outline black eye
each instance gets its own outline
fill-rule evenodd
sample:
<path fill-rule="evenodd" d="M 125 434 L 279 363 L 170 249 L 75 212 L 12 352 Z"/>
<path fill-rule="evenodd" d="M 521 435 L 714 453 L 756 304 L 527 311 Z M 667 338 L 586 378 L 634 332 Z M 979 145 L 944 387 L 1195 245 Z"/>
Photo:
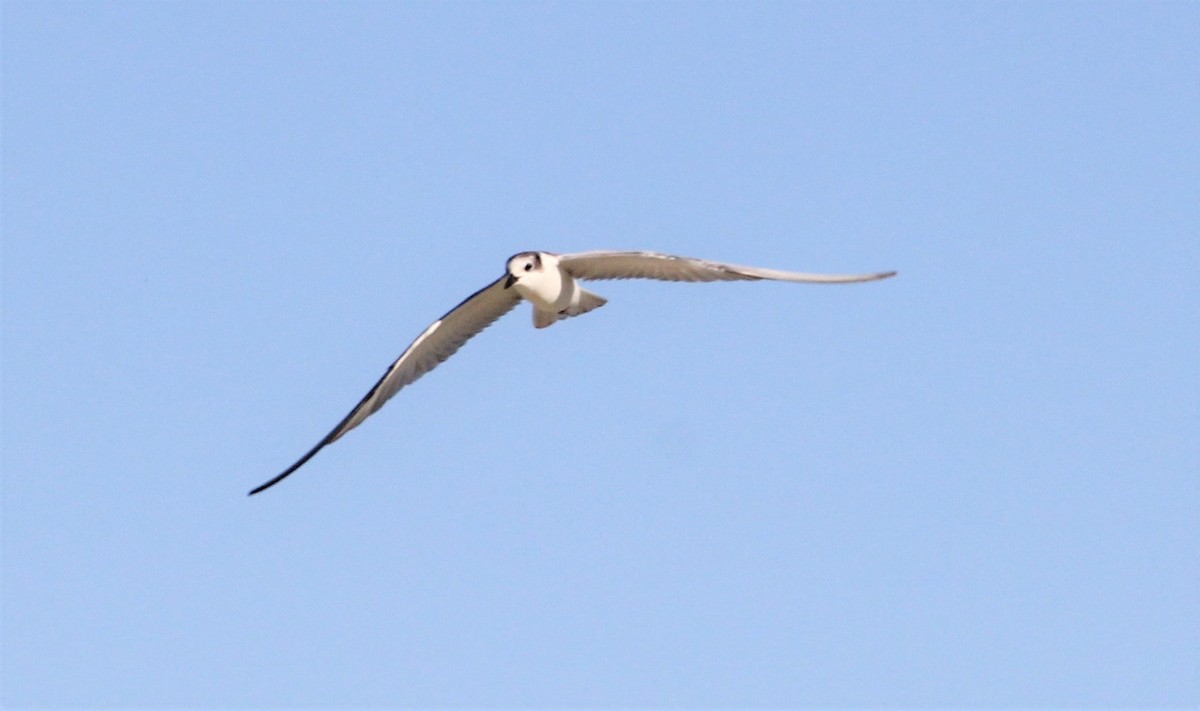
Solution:
<path fill-rule="evenodd" d="M 532 263 L 526 263 L 524 266 L 524 271 L 529 272 L 527 271 L 531 271 L 533 267 Z"/>

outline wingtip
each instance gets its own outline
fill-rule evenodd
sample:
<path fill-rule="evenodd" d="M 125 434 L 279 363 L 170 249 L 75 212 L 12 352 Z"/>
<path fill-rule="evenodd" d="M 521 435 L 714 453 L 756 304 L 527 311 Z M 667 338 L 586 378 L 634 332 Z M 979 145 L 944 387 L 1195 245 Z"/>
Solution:
<path fill-rule="evenodd" d="M 253 489 L 248 492 L 247 496 L 253 496 L 263 491 L 271 486 L 277 482 L 273 481 L 261 485 Z"/>
<path fill-rule="evenodd" d="M 281 481 L 292 473 L 311 457 L 312 453 L 311 453 L 295 465 L 282 473 L 253 489 L 246 496 L 253 496 L 273 486 Z"/>
<path fill-rule="evenodd" d="M 289 476 L 310 460 L 313 456 L 327 445 L 340 437 L 339 429 L 343 426 L 350 416 L 346 416 L 348 417 L 340 424 L 338 429 L 336 429 L 328 435 L 291 466 L 276 476 L 257 487 L 249 492 L 247 496 L 252 496 L 265 490 L 275 485 Z"/>

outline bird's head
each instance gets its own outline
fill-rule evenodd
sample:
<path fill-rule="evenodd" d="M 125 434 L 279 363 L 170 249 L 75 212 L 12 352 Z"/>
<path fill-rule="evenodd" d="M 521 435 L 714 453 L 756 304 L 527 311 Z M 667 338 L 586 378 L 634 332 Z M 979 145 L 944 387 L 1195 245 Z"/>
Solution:
<path fill-rule="evenodd" d="M 540 252 L 523 252 L 510 257 L 507 263 L 507 275 L 504 284 L 505 288 L 509 288 L 527 274 L 539 272 L 543 270 L 543 262 Z"/>

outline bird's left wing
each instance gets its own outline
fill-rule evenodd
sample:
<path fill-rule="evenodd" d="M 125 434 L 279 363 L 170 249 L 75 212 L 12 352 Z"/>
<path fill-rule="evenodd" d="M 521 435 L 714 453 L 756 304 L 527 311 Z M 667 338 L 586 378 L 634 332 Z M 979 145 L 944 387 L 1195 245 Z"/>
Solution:
<path fill-rule="evenodd" d="M 749 280 L 772 280 L 807 283 L 851 283 L 877 280 L 895 276 L 895 271 L 855 275 L 839 275 L 793 272 L 723 263 L 651 252 L 637 252 L 596 251 L 559 255 L 560 264 L 570 274 L 579 279 L 621 279 L 640 278 L 666 281 L 701 282 Z"/>
<path fill-rule="evenodd" d="M 468 340 L 482 331 L 516 306 L 522 298 L 513 290 L 505 288 L 501 278 L 473 294 L 423 331 L 387 370 L 381 378 L 346 417 L 315 446 L 282 473 L 249 492 L 251 496 L 274 485 L 298 469 L 318 452 L 363 422 L 403 387 L 415 381 L 451 356 Z"/>

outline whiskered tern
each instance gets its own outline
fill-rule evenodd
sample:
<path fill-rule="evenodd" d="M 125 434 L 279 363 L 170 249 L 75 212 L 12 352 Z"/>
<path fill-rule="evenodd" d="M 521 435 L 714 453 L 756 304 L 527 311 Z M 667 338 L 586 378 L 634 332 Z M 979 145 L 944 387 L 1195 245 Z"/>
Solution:
<path fill-rule="evenodd" d="M 453 355 L 463 344 L 526 299 L 533 305 L 533 326 L 543 329 L 564 318 L 580 315 L 604 305 L 607 300 L 581 287 L 579 281 L 634 278 L 684 282 L 743 281 L 769 280 L 806 283 L 856 283 L 883 279 L 896 275 L 894 271 L 857 275 L 833 275 L 792 272 L 728 264 L 650 252 L 596 251 L 570 254 L 530 251 L 516 254 L 507 260 L 505 275 L 476 292 L 425 329 L 385 372 L 383 376 L 336 427 L 286 470 L 249 492 L 251 496 L 269 488 L 300 468 L 322 449 L 345 435 L 382 407 L 391 397 Z"/>

